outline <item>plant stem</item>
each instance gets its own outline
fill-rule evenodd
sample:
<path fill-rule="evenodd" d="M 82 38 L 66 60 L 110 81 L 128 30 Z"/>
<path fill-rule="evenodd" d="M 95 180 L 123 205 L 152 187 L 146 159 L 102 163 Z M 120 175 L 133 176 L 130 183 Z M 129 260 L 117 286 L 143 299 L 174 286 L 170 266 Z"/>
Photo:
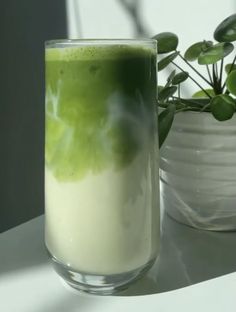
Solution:
<path fill-rule="evenodd" d="M 217 85 L 216 87 L 217 83 L 217 80 L 215 68 L 215 64 L 212 64 L 212 68 L 213 78 L 213 88 L 216 95 L 217 93 Z"/>
<path fill-rule="evenodd" d="M 212 64 L 213 76 L 213 85 L 214 91 L 216 95 L 219 94 L 221 94 L 222 91 L 220 82 L 218 77 L 218 73 L 217 66 L 216 64 Z"/>
<path fill-rule="evenodd" d="M 207 70 L 210 81 L 213 86 L 213 81 L 211 75 L 209 67 L 209 65 L 206 65 Z"/>
<path fill-rule="evenodd" d="M 194 78 L 189 75 L 189 78 L 203 91 L 210 99 L 211 97 L 211 95 L 205 90 L 203 88 Z M 184 72 L 184 70 L 178 65 L 173 61 L 172 62 L 173 64 L 182 71 Z"/>
<path fill-rule="evenodd" d="M 189 108 L 187 107 L 183 108 L 182 108 L 175 111 L 175 113 L 179 113 L 180 112 L 189 110 Z"/>
<path fill-rule="evenodd" d="M 231 72 L 235 63 L 236 59 L 236 54 L 231 65 L 230 69 L 229 70 L 229 74 Z"/>
<path fill-rule="evenodd" d="M 178 85 L 178 96 L 180 99 L 180 85 Z"/>
<path fill-rule="evenodd" d="M 219 76 L 218 78 L 218 67 L 216 62 L 214 65 L 215 69 L 215 72 L 217 80 L 218 80 Z"/>
<path fill-rule="evenodd" d="M 236 60 L 236 54 L 235 56 L 232 63 L 228 73 L 229 74 L 232 70 Z M 222 87 L 222 93 L 224 89 L 226 84 L 226 81 L 225 81 Z"/>
<path fill-rule="evenodd" d="M 199 109 L 198 108 L 190 107 L 184 107 L 186 108 L 182 108 L 175 111 L 175 113 L 178 113 L 184 111 L 190 111 L 188 110 L 193 111 L 199 111 Z"/>
<path fill-rule="evenodd" d="M 206 104 L 200 111 L 201 112 L 205 111 L 209 106 L 210 108 L 210 103 Z"/>
<path fill-rule="evenodd" d="M 215 89 L 215 85 L 217 78 L 216 77 L 215 64 L 212 64 L 213 80 L 213 86 Z"/>
<path fill-rule="evenodd" d="M 219 83 L 219 87 L 221 91 L 221 94 L 223 90 L 222 87 L 222 79 L 223 73 L 224 59 L 223 58 L 221 59 L 220 72 Z"/>
<path fill-rule="evenodd" d="M 211 81 L 210 83 L 202 74 L 201 76 L 201 73 L 196 70 L 186 59 L 185 61 L 185 58 L 179 53 L 180 58 L 195 72 L 197 74 L 208 84 L 212 87 Z"/>

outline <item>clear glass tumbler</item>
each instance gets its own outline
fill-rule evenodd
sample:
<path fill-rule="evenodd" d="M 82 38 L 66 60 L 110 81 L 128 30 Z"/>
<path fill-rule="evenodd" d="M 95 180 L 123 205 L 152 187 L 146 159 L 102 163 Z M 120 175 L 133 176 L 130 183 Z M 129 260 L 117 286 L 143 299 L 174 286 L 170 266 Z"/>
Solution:
<path fill-rule="evenodd" d="M 58 274 L 70 285 L 83 291 L 100 294 L 110 294 L 125 287 L 149 268 L 154 262 L 158 254 L 159 246 L 159 201 L 156 112 L 156 62 L 157 44 L 155 40 L 68 40 L 50 41 L 46 43 L 46 131 L 45 154 L 45 213 L 46 217 L 45 232 L 46 246 Z"/>

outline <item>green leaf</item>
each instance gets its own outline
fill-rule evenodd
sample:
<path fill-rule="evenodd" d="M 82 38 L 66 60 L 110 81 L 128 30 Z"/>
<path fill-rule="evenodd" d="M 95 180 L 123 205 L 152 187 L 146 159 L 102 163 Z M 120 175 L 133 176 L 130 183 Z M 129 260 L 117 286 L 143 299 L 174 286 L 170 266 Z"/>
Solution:
<path fill-rule="evenodd" d="M 184 55 L 184 58 L 189 61 L 194 61 L 198 58 L 202 51 L 204 51 L 213 45 L 213 42 L 211 41 L 200 41 L 202 42 L 198 42 L 190 46 L 186 51 Z"/>
<path fill-rule="evenodd" d="M 178 56 L 179 52 L 175 52 L 165 57 L 159 61 L 157 66 L 158 70 L 159 71 L 163 70 L 166 67 Z"/>
<path fill-rule="evenodd" d="M 167 136 L 170 130 L 174 119 L 175 111 L 175 106 L 174 104 L 170 104 L 167 108 L 158 115 L 158 127 L 159 143 L 159 147 L 161 147 Z"/>
<path fill-rule="evenodd" d="M 231 93 L 234 95 L 236 95 L 236 70 L 234 70 L 230 72 L 226 80 L 226 84 L 227 88 L 230 92 Z"/>
<path fill-rule="evenodd" d="M 230 119 L 234 115 L 235 109 L 235 103 L 234 99 L 230 96 L 229 95 L 221 94 L 222 95 L 218 95 L 211 99 L 210 104 L 211 111 L 213 115 L 216 119 L 220 121 L 224 121 Z"/>
<path fill-rule="evenodd" d="M 158 43 L 158 54 L 169 53 L 167 52 L 175 51 L 178 45 L 178 37 L 174 33 L 168 32 L 163 32 L 154 36 L 153 39 L 156 39 Z"/>
<path fill-rule="evenodd" d="M 229 73 L 230 72 L 236 69 L 236 64 L 228 64 L 226 65 L 225 66 L 225 70 L 228 75 Z"/>
<path fill-rule="evenodd" d="M 171 83 L 173 78 L 174 78 L 176 72 L 175 68 L 170 74 L 167 79 L 167 83 L 166 86 L 169 86 Z"/>
<path fill-rule="evenodd" d="M 176 86 L 168 86 L 170 87 L 166 87 L 161 90 L 158 96 L 158 100 L 161 101 L 163 101 L 169 98 L 170 97 L 176 92 L 177 88 Z"/>
<path fill-rule="evenodd" d="M 173 77 L 172 82 L 173 85 L 177 85 L 185 81 L 189 76 L 188 72 L 184 72 L 186 71 L 182 72 L 181 72 L 177 74 Z"/>
<path fill-rule="evenodd" d="M 213 46 L 213 42 L 211 41 L 205 41 L 204 39 L 202 46 L 202 51 L 204 51 Z"/>
<path fill-rule="evenodd" d="M 208 48 L 204 51 L 201 52 L 198 58 L 198 62 L 200 65 L 213 64 L 230 54 L 233 50 L 234 48 L 233 44 L 229 43 L 218 43 Z"/>
<path fill-rule="evenodd" d="M 199 42 L 198 42 L 190 46 L 186 51 L 184 55 L 184 58 L 189 61 L 193 61 L 196 60 L 202 51 L 203 41 Z"/>
<path fill-rule="evenodd" d="M 233 14 L 221 22 L 216 29 L 214 33 L 214 38 L 219 42 L 231 42 L 236 40 L 236 14 Z"/>
<path fill-rule="evenodd" d="M 196 92 L 191 96 L 194 98 L 209 98 L 203 90 L 200 90 Z M 215 95 L 215 93 L 213 89 L 205 89 L 205 90 L 210 96 L 214 97 Z"/>

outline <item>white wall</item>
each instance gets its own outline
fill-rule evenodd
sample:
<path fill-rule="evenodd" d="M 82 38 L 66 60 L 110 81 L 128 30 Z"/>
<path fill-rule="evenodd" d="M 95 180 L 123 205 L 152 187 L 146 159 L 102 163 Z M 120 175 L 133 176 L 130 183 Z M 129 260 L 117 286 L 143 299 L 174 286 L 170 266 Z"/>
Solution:
<path fill-rule="evenodd" d="M 133 31 L 131 22 L 128 15 L 124 10 L 120 4 L 115 0 L 67 0 L 67 5 L 69 13 L 69 34 L 70 38 L 76 38 L 80 37 L 87 38 L 114 38 L 121 37 L 127 38 L 132 37 L 132 33 Z M 79 21 L 75 19 L 78 17 Z M 76 12 L 77 16 L 73 13 Z"/>
<path fill-rule="evenodd" d="M 129 3 L 140 3 L 140 20 L 148 36 L 152 36 L 160 32 L 167 31 L 175 32 L 178 36 L 180 41 L 178 49 L 184 51 L 190 44 L 204 39 L 208 40 L 212 40 L 212 34 L 217 25 L 226 17 L 236 12 L 236 0 L 139 0 L 125 0 Z M 69 33 L 69 38 L 133 38 L 137 35 L 134 29 L 134 24 L 128 13 L 121 4 L 119 0 L 67 0 Z M 196 90 L 191 84 L 187 84 L 187 89 L 184 93 L 188 96 Z M 163 81 L 168 73 L 159 73 L 159 81 Z"/>
<path fill-rule="evenodd" d="M 192 41 L 203 39 L 201 34 L 211 33 L 219 22 L 229 15 L 236 11 L 236 0 L 168 0 L 170 1 L 163 0 L 125 0 L 128 2 L 140 2 L 141 18 L 148 31 L 150 36 L 156 33 L 164 31 L 171 31 L 180 34 L 181 43 L 182 41 L 184 46 Z M 128 13 L 121 4 L 119 0 L 67 0 L 69 12 L 69 36 L 72 38 L 84 37 L 82 38 L 131 38 L 135 36 L 133 29 L 133 24 Z"/>
<path fill-rule="evenodd" d="M 142 0 L 142 10 L 144 18 L 150 30 L 151 34 L 167 31 L 175 32 L 179 36 L 180 42 L 180 47 L 186 48 L 190 44 L 205 39 L 206 34 L 210 35 L 210 39 L 212 39 L 211 35 L 215 28 L 222 20 L 236 11 L 236 4 L 235 0 L 161 0 Z"/>

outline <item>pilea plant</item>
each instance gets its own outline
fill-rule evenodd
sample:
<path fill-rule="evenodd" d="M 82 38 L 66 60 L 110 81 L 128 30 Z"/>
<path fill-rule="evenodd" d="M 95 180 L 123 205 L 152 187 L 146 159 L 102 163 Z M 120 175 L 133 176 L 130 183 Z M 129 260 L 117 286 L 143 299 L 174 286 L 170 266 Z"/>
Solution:
<path fill-rule="evenodd" d="M 179 40 L 176 34 L 169 32 L 162 32 L 153 37 L 158 40 L 158 54 L 164 54 L 164 56 L 158 63 L 158 72 L 171 65 L 175 68 L 168 77 L 164 86 L 158 86 L 158 107 L 162 109 L 158 116 L 159 126 L 159 145 L 161 146 L 165 139 L 171 127 L 176 113 L 189 110 L 194 111 L 211 113 L 218 121 L 224 121 L 232 118 L 236 110 L 236 54 L 232 42 L 236 40 L 236 14 L 233 14 L 220 23 L 214 32 L 213 36 L 216 41 L 205 40 L 192 44 L 182 55 L 177 49 Z M 188 79 L 192 80 L 196 84 L 199 89 L 192 97 L 187 99 L 182 97 L 181 92 L 181 84 Z M 206 74 L 204 74 L 191 64 L 195 61 L 206 67 Z M 190 72 L 187 72 L 176 60 L 180 60 L 189 67 Z M 234 51 L 234 55 L 230 63 L 225 63 L 225 58 Z M 202 82 L 209 87 L 203 87 Z M 200 79 L 195 78 L 196 74 Z"/>

